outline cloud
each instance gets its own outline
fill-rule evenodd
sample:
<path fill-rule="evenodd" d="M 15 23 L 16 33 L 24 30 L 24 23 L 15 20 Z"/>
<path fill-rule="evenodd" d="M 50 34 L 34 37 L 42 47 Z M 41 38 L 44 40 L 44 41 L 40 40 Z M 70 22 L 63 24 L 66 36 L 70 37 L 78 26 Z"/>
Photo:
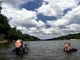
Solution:
<path fill-rule="evenodd" d="M 64 18 L 66 18 L 66 17 L 70 20 L 70 24 L 73 23 L 75 23 L 80 24 L 80 16 L 79 18 L 80 14 L 80 6 L 77 7 L 67 14 Z"/>
<path fill-rule="evenodd" d="M 49 5 L 54 6 L 54 4 L 55 4 L 61 8 L 63 10 L 67 8 L 72 8 L 76 6 L 77 6 L 77 4 L 78 0 L 43 0 L 43 1 L 48 3 Z"/>
<path fill-rule="evenodd" d="M 80 24 L 80 16 L 79 18 L 80 14 L 80 6 L 78 6 L 75 8 L 71 11 L 70 11 L 66 14 L 64 14 L 66 15 L 61 18 L 63 19 L 67 19 L 69 22 L 69 24 L 75 24 L 73 23 Z"/>
<path fill-rule="evenodd" d="M 64 14 L 63 11 L 64 10 L 68 8 L 73 8 L 77 6 L 77 1 L 75 0 L 69 0 L 71 1 L 65 0 L 42 0 L 44 1 L 42 6 L 37 9 L 37 12 L 40 13 L 41 13 L 46 16 L 55 16 L 59 18 Z M 46 3 L 47 1 L 47 5 Z"/>
<path fill-rule="evenodd" d="M 47 21 L 47 25 L 48 24 L 51 26 L 67 26 L 65 25 L 69 24 L 69 20 L 65 19 L 59 19 L 55 21 L 54 20 L 52 21 Z"/>
<path fill-rule="evenodd" d="M 80 30 L 80 16 L 79 18 L 80 14 L 80 6 L 77 6 L 77 7 L 70 11 L 66 14 L 64 16 L 63 15 L 61 19 L 59 19 L 51 21 L 47 21 L 46 23 L 51 26 L 54 27 L 58 27 L 60 29 L 58 30 L 59 32 L 57 33 L 62 32 L 61 35 L 73 34 L 74 33 L 79 33 L 80 32 L 79 28 Z M 62 27 L 64 28 L 61 28 Z M 57 29 L 56 28 L 56 30 L 57 30 Z"/>
<path fill-rule="evenodd" d="M 37 27 L 45 25 L 45 23 L 39 20 L 40 21 L 35 20 L 37 19 L 36 14 L 37 13 L 33 11 L 29 11 L 23 8 L 24 9 L 18 10 L 12 7 L 8 7 L 8 5 L 4 4 L 3 7 L 4 7 L 2 11 L 2 13 L 8 17 L 9 18 L 13 18 L 9 21 L 10 25 L 15 26 L 21 25 L 22 26 L 31 27 L 36 26 Z"/>
<path fill-rule="evenodd" d="M 42 5 L 42 7 L 41 7 L 36 11 L 39 13 L 43 13 L 43 15 L 48 16 L 56 16 L 56 12 L 48 5 Z"/>
<path fill-rule="evenodd" d="M 80 32 L 79 28 L 80 30 L 80 24 L 74 24 L 76 23 L 72 24 L 71 24 L 65 27 L 68 28 L 70 30 L 77 31 L 75 32 Z"/>
<path fill-rule="evenodd" d="M 51 21 L 47 21 L 47 25 L 48 24 L 51 26 L 55 26 L 53 25 L 58 26 L 64 26 L 75 23 L 80 24 L 80 16 L 79 18 L 80 14 L 80 6 L 77 6 L 77 7 L 70 11 L 66 14 L 63 16 L 62 17 L 62 18 L 55 20 Z"/>
<path fill-rule="evenodd" d="M 47 39 L 60 36 L 65 34 L 63 32 L 60 28 L 59 30 L 59 27 L 51 27 L 49 28 L 42 28 L 37 31 L 39 31 L 37 36 L 38 36 L 43 39 Z"/>
<path fill-rule="evenodd" d="M 37 36 L 37 33 L 40 31 L 37 29 L 44 28 L 45 28 L 45 24 L 46 25 L 43 21 L 39 20 L 37 20 L 37 13 L 35 11 L 31 11 L 24 9 L 26 8 L 20 9 L 20 10 L 15 8 L 11 6 L 8 5 L 10 4 L 3 4 L 2 7 L 3 7 L 2 14 L 3 14 L 8 17 L 10 26 L 13 27 L 15 27 L 16 26 L 18 30 L 20 30 L 24 33 L 26 33 L 32 35 Z M 9 7 L 8 8 L 8 6 L 9 6 Z M 35 33 L 36 33 L 36 34 L 35 35 Z"/>
<path fill-rule="evenodd" d="M 22 33 L 24 34 L 28 33 L 26 34 L 30 34 L 28 32 L 28 29 L 24 26 L 25 27 L 19 26 L 16 27 L 18 28 L 16 29 L 21 30 Z"/>
<path fill-rule="evenodd" d="M 28 3 L 28 1 L 33 1 L 31 0 L 9 0 L 5 1 L 7 0 L 3 0 L 2 6 L 3 10 L 2 8 L 2 14 L 6 15 L 9 21 L 9 25 L 10 23 L 11 27 L 15 27 L 16 25 L 17 29 L 22 31 L 22 33 L 26 33 L 31 35 L 34 36 L 38 37 L 42 39 L 52 38 L 64 35 L 76 33 L 80 32 L 80 7 L 78 4 L 77 6 L 78 0 L 43 0 L 43 4 L 37 9 L 33 11 L 32 10 L 28 10 L 24 8 L 20 9 L 20 5 L 26 3 L 24 2 Z M 40 21 L 37 16 L 39 14 L 43 14 L 45 16 L 52 17 L 56 17 L 56 20 L 52 19 L 54 20 L 45 20 L 45 21 L 44 23 L 41 19 Z M 66 9 L 68 9 L 68 8 L 72 9 L 70 10 L 66 13 L 62 12 Z"/>

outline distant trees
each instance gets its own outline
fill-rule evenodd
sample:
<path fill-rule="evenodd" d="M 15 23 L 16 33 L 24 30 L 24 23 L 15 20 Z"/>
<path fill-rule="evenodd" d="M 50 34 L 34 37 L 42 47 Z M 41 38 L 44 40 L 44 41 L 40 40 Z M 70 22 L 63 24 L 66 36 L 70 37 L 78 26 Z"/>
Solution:
<path fill-rule="evenodd" d="M 62 40 L 69 39 L 67 40 L 72 39 L 80 39 L 80 33 L 76 33 L 78 34 L 71 34 L 64 36 L 59 37 L 51 39 L 48 40 Z"/>
<path fill-rule="evenodd" d="M 23 34 L 23 38 L 21 39 L 28 41 L 35 41 L 35 40 L 39 41 L 40 39 L 33 36 L 31 36 L 27 34 Z"/>
<path fill-rule="evenodd" d="M 0 40 L 5 40 L 5 39 L 11 41 L 11 40 L 16 40 L 16 39 L 31 40 L 33 41 L 33 40 L 38 40 L 38 38 L 37 37 L 34 37 L 27 34 L 22 34 L 22 32 L 19 30 L 16 29 L 16 27 L 13 28 L 11 28 L 6 17 L 4 15 L 0 14 Z M 39 40 L 41 40 L 39 39 Z"/>

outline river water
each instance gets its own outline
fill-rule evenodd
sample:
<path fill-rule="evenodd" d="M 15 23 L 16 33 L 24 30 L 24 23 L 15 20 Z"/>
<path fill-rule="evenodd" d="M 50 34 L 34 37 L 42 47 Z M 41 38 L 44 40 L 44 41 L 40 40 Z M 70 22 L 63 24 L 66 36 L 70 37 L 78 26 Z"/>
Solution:
<path fill-rule="evenodd" d="M 16 56 L 16 55 L 11 53 L 10 51 L 14 48 L 14 44 L 13 43 L 9 45 L 4 45 L 7 46 L 1 49 L 0 47 L 0 60 L 80 60 L 80 40 L 71 40 L 72 45 L 73 47 L 78 49 L 78 51 L 77 52 L 69 53 L 69 54 L 64 52 L 63 49 L 65 41 L 64 39 L 64 41 L 62 40 L 55 41 L 57 40 L 53 41 L 29 41 L 25 42 L 27 41 L 23 42 L 28 45 L 29 50 L 27 55 L 21 56 Z"/>

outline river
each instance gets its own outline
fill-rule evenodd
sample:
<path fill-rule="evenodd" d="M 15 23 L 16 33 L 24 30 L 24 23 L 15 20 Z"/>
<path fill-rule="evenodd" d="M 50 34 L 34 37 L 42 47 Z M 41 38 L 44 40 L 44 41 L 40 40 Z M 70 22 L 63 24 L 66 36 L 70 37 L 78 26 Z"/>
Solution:
<path fill-rule="evenodd" d="M 72 45 L 73 47 L 78 49 L 78 51 L 70 54 L 65 53 L 63 50 L 64 45 L 65 41 L 66 40 L 62 41 L 64 40 L 56 40 L 54 41 L 25 41 L 24 44 L 27 44 L 29 49 L 28 54 L 23 56 L 16 56 L 16 55 L 11 53 L 10 51 L 14 48 L 14 44 L 13 43 L 8 45 L 5 45 L 5 47 L 1 49 L 0 47 L 0 60 L 80 60 L 80 40 L 71 40 Z"/>

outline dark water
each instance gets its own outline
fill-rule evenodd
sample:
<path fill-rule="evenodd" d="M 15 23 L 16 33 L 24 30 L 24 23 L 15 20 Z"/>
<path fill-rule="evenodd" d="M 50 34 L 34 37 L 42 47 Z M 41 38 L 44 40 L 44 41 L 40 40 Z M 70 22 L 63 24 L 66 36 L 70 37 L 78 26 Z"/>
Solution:
<path fill-rule="evenodd" d="M 60 40 L 58 41 L 32 41 L 24 42 L 24 43 L 28 44 L 29 50 L 28 54 L 23 56 L 16 56 L 16 55 L 11 53 L 10 51 L 14 48 L 14 44 L 11 44 L 6 47 L 5 47 L 1 49 L 0 47 L 0 60 L 80 60 L 80 40 L 72 40 L 71 42 L 73 47 L 78 49 L 78 51 L 73 53 L 68 54 L 63 51 L 63 49 L 65 41 Z"/>

